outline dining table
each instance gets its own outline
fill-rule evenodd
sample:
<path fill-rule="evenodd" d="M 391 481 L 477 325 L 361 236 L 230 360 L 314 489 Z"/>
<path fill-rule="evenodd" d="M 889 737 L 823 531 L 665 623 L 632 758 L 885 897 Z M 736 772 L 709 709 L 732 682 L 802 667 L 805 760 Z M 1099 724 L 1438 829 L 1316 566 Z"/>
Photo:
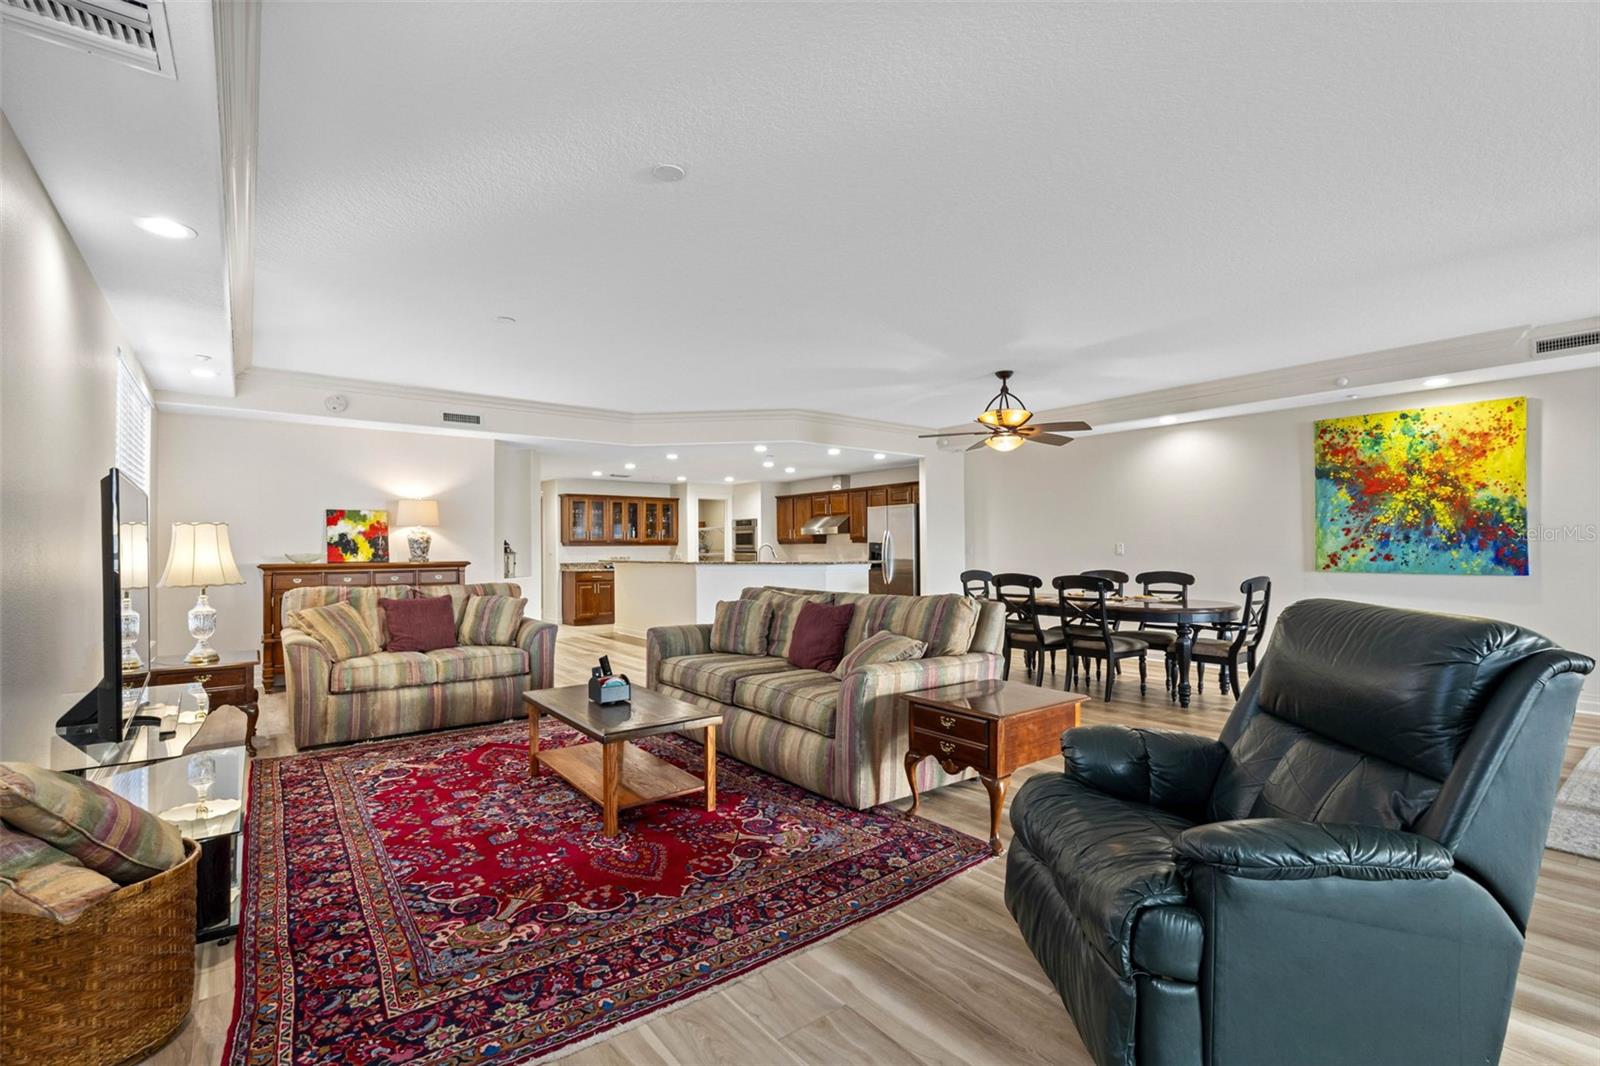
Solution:
<path fill-rule="evenodd" d="M 1106 596 L 1106 621 L 1157 626 L 1163 629 L 1170 627 L 1175 632 L 1174 654 L 1177 664 L 1177 697 L 1180 707 L 1189 707 L 1192 693 L 1189 677 L 1194 639 L 1201 630 L 1233 621 L 1242 611 L 1241 605 L 1231 601 L 1195 599 L 1182 600 L 1156 596 L 1130 594 L 1122 596 Z M 1059 617 L 1061 613 L 1060 596 L 1053 592 L 1040 592 L 1034 597 L 1039 613 Z M 1092 597 L 1071 596 L 1074 603 L 1087 606 L 1096 602 Z"/>

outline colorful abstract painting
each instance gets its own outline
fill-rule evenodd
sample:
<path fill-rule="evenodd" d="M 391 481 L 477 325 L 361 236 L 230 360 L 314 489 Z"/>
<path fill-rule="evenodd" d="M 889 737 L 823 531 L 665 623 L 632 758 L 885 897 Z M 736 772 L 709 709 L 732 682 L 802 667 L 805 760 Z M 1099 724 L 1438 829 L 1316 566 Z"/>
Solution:
<path fill-rule="evenodd" d="M 1518 397 L 1449 406 L 1406 410 L 1317 421 L 1315 431 L 1316 566 L 1323 571 L 1525 576 L 1529 571 L 1526 474 L 1526 399 Z"/>
<path fill-rule="evenodd" d="M 352 562 L 387 562 L 389 558 L 389 523 L 387 510 L 328 509 L 326 513 L 327 562 L 331 563 Z"/>

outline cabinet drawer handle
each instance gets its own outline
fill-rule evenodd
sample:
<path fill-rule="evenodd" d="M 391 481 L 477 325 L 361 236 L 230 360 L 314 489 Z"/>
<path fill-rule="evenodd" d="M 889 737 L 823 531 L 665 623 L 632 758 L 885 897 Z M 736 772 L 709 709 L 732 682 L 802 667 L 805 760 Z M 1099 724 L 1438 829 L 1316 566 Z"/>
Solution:
<path fill-rule="evenodd" d="M 303 578 L 299 577 L 295 577 L 292 579 L 294 584 L 300 584 L 303 582 Z"/>
<path fill-rule="evenodd" d="M 194 682 L 203 686 L 207 682 L 211 680 L 211 675 L 208 674 L 204 675 L 199 675 L 194 678 Z"/>
<path fill-rule="evenodd" d="M 941 751 L 947 754 L 953 753 L 955 750 L 955 745 L 946 741 L 940 741 L 939 746 Z"/>
<path fill-rule="evenodd" d="M 352 582 L 353 578 L 350 576 L 344 576 L 343 581 L 348 584 Z"/>
<path fill-rule="evenodd" d="M 956 722 L 956 719 L 950 716 L 940 715 L 938 719 L 942 727 L 949 729 L 953 728 Z"/>

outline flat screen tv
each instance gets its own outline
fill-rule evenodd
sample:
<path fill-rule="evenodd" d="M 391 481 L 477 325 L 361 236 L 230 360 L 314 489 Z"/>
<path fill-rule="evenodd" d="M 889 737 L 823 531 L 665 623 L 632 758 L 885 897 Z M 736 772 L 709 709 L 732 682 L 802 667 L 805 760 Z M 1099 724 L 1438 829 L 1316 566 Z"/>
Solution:
<path fill-rule="evenodd" d="M 139 487 L 114 468 L 100 481 L 101 597 L 101 625 L 103 674 L 102 681 L 57 721 L 57 730 L 63 737 L 80 742 L 115 742 L 121 740 L 124 679 L 144 676 L 150 656 L 150 519 L 148 498 Z"/>

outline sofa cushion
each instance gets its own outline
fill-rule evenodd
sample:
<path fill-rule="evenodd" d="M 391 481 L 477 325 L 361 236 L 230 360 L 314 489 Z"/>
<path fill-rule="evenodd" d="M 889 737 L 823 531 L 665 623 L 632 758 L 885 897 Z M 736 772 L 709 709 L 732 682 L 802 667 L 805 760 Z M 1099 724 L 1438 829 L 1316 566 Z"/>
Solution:
<path fill-rule="evenodd" d="M 383 598 L 377 603 L 384 622 L 384 650 L 394 652 L 424 652 L 456 646 L 457 640 L 457 627 L 451 603 L 446 598 L 431 597 Z"/>
<path fill-rule="evenodd" d="M 460 646 L 452 648 L 440 649 L 427 653 L 438 683 L 447 683 L 480 679 L 524 675 L 530 671 L 527 652 L 519 647 L 483 646 Z"/>
<path fill-rule="evenodd" d="M 405 652 L 379 652 L 335 662 L 330 669 L 329 692 L 339 694 L 411 687 L 435 683 L 438 679 L 430 653 L 409 651 Z"/>
<path fill-rule="evenodd" d="M 0 818 L 14 829 L 41 840 L 70 855 L 85 866 L 121 884 L 133 884 L 178 865 L 184 858 L 182 838 L 176 827 L 103 788 L 77 777 L 25 763 L 0 763 Z"/>
<path fill-rule="evenodd" d="M 846 643 L 847 650 L 876 633 L 884 630 L 922 641 L 930 647 L 926 655 L 935 656 L 966 653 L 971 647 L 980 612 L 979 602 L 958 593 L 930 596 L 869 595 L 856 600 L 857 610 Z M 838 602 L 848 602 L 841 595 Z"/>
<path fill-rule="evenodd" d="M 708 640 L 713 653 L 749 656 L 766 656 L 768 641 L 767 635 L 772 606 L 769 600 L 757 598 L 718 602 Z"/>
<path fill-rule="evenodd" d="M 1135 924 L 1144 909 L 1187 903 L 1187 891 L 1173 855 L 1175 837 L 1194 824 L 1178 815 L 1105 795 L 1063 773 L 1036 776 L 1017 792 L 1010 813 L 1017 841 L 1050 870 L 1060 894 L 1097 953 L 1121 975 L 1132 976 L 1132 946 Z"/>
<path fill-rule="evenodd" d="M 808 603 L 829 604 L 835 602 L 832 593 L 795 594 L 769 589 L 758 595 L 755 599 L 768 603 L 771 609 L 766 650 L 767 654 L 788 658 L 801 611 Z"/>
<path fill-rule="evenodd" d="M 735 705 L 802 727 L 825 736 L 833 736 L 836 713 L 842 687 L 841 682 L 830 673 L 814 670 L 786 670 L 781 672 L 746 676 L 737 683 L 733 700 Z"/>
<path fill-rule="evenodd" d="M 286 617 L 287 624 L 306 633 L 316 639 L 333 662 L 359 657 L 372 655 L 382 650 L 376 628 L 370 625 L 359 610 L 347 602 L 336 602 L 325 606 L 305 608 L 293 612 Z"/>
<path fill-rule="evenodd" d="M 76 859 L 39 839 L 11 829 L 0 823 L 0 912 L 45 917 L 64 923 L 73 921 L 92 905 L 115 892 L 118 886 L 103 875 L 87 869 Z"/>
<path fill-rule="evenodd" d="M 460 617 L 457 636 L 460 644 L 478 646 L 511 646 L 524 615 L 527 602 L 526 598 L 497 595 L 473 595 L 468 596 Z"/>
<path fill-rule="evenodd" d="M 835 677 L 842 678 L 850 673 L 870 665 L 922 658 L 928 649 L 923 642 L 885 631 L 881 631 L 867 638 L 845 655 L 833 672 Z"/>
<path fill-rule="evenodd" d="M 845 636 L 856 609 L 850 604 L 827 604 L 808 602 L 802 606 L 786 658 L 796 669 L 832 671 L 843 656 Z"/>
<path fill-rule="evenodd" d="M 783 658 L 714 653 L 678 657 L 661 661 L 658 668 L 658 677 L 663 683 L 728 704 L 733 704 L 736 682 L 751 675 L 789 670 L 789 665 Z"/>

